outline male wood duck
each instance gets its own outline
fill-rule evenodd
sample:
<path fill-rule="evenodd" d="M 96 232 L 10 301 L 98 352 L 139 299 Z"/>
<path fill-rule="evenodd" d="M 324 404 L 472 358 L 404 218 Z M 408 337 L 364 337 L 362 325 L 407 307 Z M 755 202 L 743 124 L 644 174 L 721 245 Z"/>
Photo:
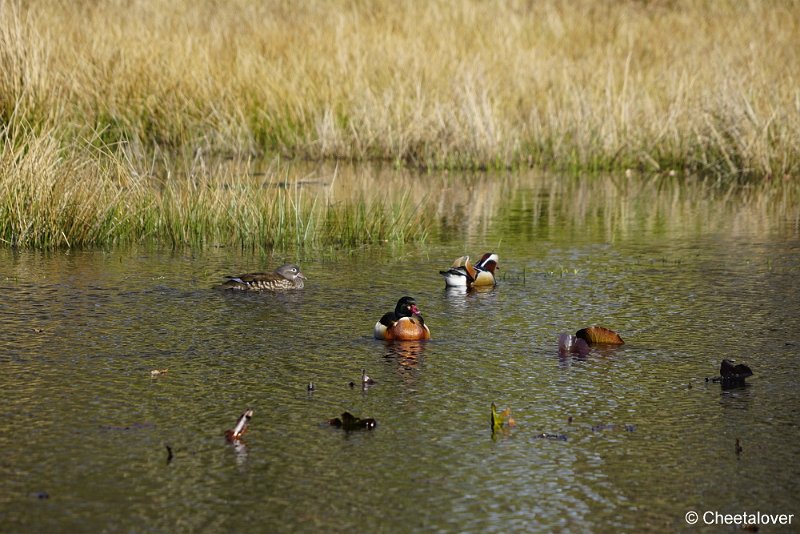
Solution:
<path fill-rule="evenodd" d="M 495 272 L 498 267 L 499 256 L 494 253 L 486 253 L 481 258 L 479 262 L 474 266 L 469 263 L 469 256 L 463 256 L 456 259 L 450 269 L 439 272 L 444 276 L 447 287 L 487 287 L 496 285 Z"/>
<path fill-rule="evenodd" d="M 272 273 L 251 273 L 234 276 L 227 276 L 228 280 L 219 286 L 216 286 L 220 289 L 229 290 L 263 291 L 261 290 L 278 291 L 300 289 L 304 288 L 304 282 L 307 278 L 300 270 L 298 266 L 294 264 L 286 264 L 281 266 Z"/>
<path fill-rule="evenodd" d="M 420 315 L 415 300 L 411 297 L 405 296 L 398 301 L 394 312 L 387 312 L 376 324 L 374 330 L 374 337 L 377 339 L 390 340 L 401 340 L 406 341 L 431 339 L 430 330 Z"/>

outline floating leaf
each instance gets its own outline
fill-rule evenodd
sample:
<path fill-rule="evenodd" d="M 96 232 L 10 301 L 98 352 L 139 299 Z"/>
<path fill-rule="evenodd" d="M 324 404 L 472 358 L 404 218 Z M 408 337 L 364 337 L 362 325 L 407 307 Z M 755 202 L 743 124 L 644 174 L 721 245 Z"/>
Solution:
<path fill-rule="evenodd" d="M 507 408 L 498 414 L 495 403 L 491 403 L 491 424 L 493 433 L 506 430 L 516 425 L 515 421 L 511 416 L 511 409 Z"/>
<path fill-rule="evenodd" d="M 502 421 L 498 415 L 496 409 L 495 403 L 491 403 L 491 427 L 493 432 L 499 431 L 502 427 Z"/>
<path fill-rule="evenodd" d="M 330 419 L 327 423 L 338 428 L 341 428 L 346 431 L 367 429 L 365 430 L 371 430 L 375 428 L 377 424 L 376 420 L 372 418 L 359 418 L 354 416 L 348 412 L 343 412 L 339 418 Z"/>
<path fill-rule="evenodd" d="M 559 353 L 563 355 L 573 353 L 584 355 L 588 354 L 590 349 L 587 343 L 584 339 L 563 333 L 559 335 L 558 343 L 559 347 Z"/>
<path fill-rule="evenodd" d="M 249 422 L 253 415 L 253 409 L 247 409 L 240 417 L 233 429 L 226 430 L 225 435 L 226 439 L 230 442 L 234 442 L 242 438 L 247 431 Z"/>
<path fill-rule="evenodd" d="M 614 345 L 624 344 L 623 339 L 614 331 L 604 327 L 597 326 L 587 327 L 576 332 L 576 337 L 584 340 L 590 344 L 616 344 Z"/>

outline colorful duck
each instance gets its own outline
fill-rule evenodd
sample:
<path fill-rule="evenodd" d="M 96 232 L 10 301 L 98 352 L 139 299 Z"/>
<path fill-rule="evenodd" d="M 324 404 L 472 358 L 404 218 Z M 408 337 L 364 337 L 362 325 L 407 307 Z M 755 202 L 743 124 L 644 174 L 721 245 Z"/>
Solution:
<path fill-rule="evenodd" d="M 403 296 L 397 303 L 395 311 L 385 313 L 375 325 L 374 334 L 375 339 L 392 340 L 422 340 L 431 339 L 430 330 L 419 313 L 419 310 L 414 299 L 408 296 Z"/>
<path fill-rule="evenodd" d="M 495 271 L 498 267 L 499 258 L 497 254 L 493 253 L 486 253 L 481 258 L 479 262 L 474 266 L 469 263 L 469 256 L 463 256 L 456 259 L 450 269 L 439 272 L 444 276 L 447 287 L 464 287 L 468 288 L 477 287 L 487 287 L 496 285 Z"/>
<path fill-rule="evenodd" d="M 278 291 L 300 289 L 304 288 L 304 282 L 307 278 L 300 270 L 299 266 L 292 264 L 286 264 L 281 266 L 272 273 L 251 273 L 234 276 L 227 276 L 228 280 L 219 286 L 218 289 L 233 290 L 256 291 L 268 290 L 269 291 Z"/>

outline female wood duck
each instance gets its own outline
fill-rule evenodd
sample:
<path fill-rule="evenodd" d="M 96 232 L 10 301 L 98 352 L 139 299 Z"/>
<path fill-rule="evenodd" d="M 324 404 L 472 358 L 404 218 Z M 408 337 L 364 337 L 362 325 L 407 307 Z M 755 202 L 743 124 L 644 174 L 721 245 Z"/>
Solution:
<path fill-rule="evenodd" d="M 298 266 L 294 264 L 286 264 L 281 266 L 272 273 L 251 273 L 234 276 L 227 276 L 228 280 L 219 286 L 218 289 L 233 290 L 260 291 L 262 290 L 277 291 L 300 289 L 304 288 L 304 282 L 307 278 L 300 270 Z"/>
<path fill-rule="evenodd" d="M 499 256 L 494 253 L 487 253 L 482 256 L 480 261 L 474 266 L 469 263 L 469 256 L 463 256 L 456 259 L 450 269 L 439 272 L 444 276 L 447 287 L 464 287 L 468 288 L 475 287 L 487 287 L 496 285 L 495 271 L 498 267 Z"/>
<path fill-rule="evenodd" d="M 376 339 L 409 341 L 414 340 L 426 340 L 431 338 L 429 329 L 420 315 L 415 300 L 411 297 L 405 296 L 398 301 L 394 311 L 386 313 L 376 324 L 374 330 L 374 336 Z"/>

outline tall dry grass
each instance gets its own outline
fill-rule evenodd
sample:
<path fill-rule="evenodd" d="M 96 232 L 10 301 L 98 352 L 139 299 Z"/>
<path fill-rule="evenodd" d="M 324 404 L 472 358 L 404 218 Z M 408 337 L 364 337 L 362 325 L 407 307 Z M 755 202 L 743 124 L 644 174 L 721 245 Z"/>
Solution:
<path fill-rule="evenodd" d="M 378 159 L 423 166 L 476 168 L 539 165 L 562 169 L 637 168 L 648 170 L 675 169 L 728 177 L 796 176 L 800 133 L 800 1 L 717 0 L 603 0 L 478 2 L 400 1 L 146 1 L 98 0 L 94 1 L 0 0 L 0 113 L 3 119 L 46 125 L 59 139 L 92 138 L 140 146 L 260 153 L 269 152 L 308 158 Z"/>

